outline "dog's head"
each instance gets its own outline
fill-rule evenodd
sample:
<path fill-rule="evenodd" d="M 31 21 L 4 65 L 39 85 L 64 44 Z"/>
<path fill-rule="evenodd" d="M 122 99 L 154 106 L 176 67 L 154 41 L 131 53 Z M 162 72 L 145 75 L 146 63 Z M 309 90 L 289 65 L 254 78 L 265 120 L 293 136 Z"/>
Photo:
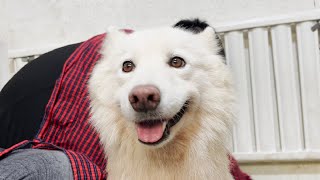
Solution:
<path fill-rule="evenodd" d="M 201 118 L 211 119 L 208 125 L 220 129 L 228 129 L 229 116 L 222 116 L 230 113 L 232 98 L 229 72 L 224 63 L 224 58 L 221 54 L 221 49 L 214 30 L 205 23 L 198 20 L 186 20 L 178 22 L 174 27 L 157 28 L 134 32 L 129 34 L 122 31 L 112 29 L 108 32 L 102 52 L 103 58 L 96 64 L 89 82 L 89 89 L 91 100 L 93 124 L 100 133 L 103 141 L 118 141 L 122 138 L 132 137 L 143 144 L 155 147 L 162 146 L 173 140 L 175 136 L 195 123 L 201 123 Z M 227 124 L 222 128 L 223 123 Z"/>

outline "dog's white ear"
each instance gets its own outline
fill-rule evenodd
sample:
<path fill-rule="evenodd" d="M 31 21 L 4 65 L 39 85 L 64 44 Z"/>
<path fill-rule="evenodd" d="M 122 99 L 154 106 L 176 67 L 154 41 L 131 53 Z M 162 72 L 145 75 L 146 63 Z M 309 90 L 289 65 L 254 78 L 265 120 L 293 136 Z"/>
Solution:
<path fill-rule="evenodd" d="M 122 38 L 127 35 L 125 32 L 114 26 L 111 26 L 107 28 L 107 38 L 112 41 L 112 40 L 120 38 Z"/>
<path fill-rule="evenodd" d="M 218 47 L 218 43 L 216 39 L 216 33 L 214 29 L 215 28 L 213 28 L 209 26 L 207 28 L 200 33 L 198 34 L 202 40 L 206 43 L 207 47 L 211 49 L 217 50 L 219 49 Z"/>
<path fill-rule="evenodd" d="M 207 40 L 210 40 L 215 39 L 216 33 L 214 29 L 211 27 L 209 26 L 207 27 L 200 33 L 199 34 L 201 37 Z"/>
<path fill-rule="evenodd" d="M 125 32 L 114 26 L 111 26 L 107 28 L 106 36 L 104 45 L 103 49 L 109 50 L 108 49 L 111 47 L 116 47 L 116 48 L 121 45 L 119 45 L 128 34 L 125 33 Z"/>
<path fill-rule="evenodd" d="M 107 33 L 110 34 L 111 34 L 118 31 L 118 28 L 114 26 L 109 26 L 107 29 Z"/>

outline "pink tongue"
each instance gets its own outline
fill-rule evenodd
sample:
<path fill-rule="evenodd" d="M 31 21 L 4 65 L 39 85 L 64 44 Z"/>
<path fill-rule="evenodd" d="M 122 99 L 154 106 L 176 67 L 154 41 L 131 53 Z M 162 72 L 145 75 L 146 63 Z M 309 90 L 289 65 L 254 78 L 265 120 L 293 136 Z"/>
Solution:
<path fill-rule="evenodd" d="M 144 142 L 147 143 L 153 143 L 159 141 L 163 135 L 164 128 L 163 127 L 163 123 L 161 122 L 151 125 L 137 124 L 136 127 L 139 140 Z"/>

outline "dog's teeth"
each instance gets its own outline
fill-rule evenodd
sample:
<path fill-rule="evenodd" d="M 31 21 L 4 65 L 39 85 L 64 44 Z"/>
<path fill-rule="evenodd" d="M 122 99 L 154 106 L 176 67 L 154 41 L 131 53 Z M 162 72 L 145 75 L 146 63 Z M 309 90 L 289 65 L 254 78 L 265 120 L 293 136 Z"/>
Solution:
<path fill-rule="evenodd" d="M 166 127 L 167 121 L 163 121 L 163 125 L 162 123 L 163 127 L 163 131 Z"/>

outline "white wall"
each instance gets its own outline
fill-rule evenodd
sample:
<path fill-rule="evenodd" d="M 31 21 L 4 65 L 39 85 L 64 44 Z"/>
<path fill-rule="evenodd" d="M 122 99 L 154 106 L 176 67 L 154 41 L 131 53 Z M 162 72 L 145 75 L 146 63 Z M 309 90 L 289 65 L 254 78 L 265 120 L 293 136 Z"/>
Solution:
<path fill-rule="evenodd" d="M 8 47 L 6 42 L 0 39 L 0 62 L 4 62 L 0 64 L 0 92 L 3 86 L 4 86 L 6 81 L 10 78 L 9 65 L 8 60 L 7 62 L 8 56 L 7 51 Z"/>
<path fill-rule="evenodd" d="M 91 36 L 104 32 L 108 26 L 113 25 L 120 27 L 128 27 L 134 29 L 153 26 L 166 25 L 170 25 L 182 18 L 195 17 L 203 18 L 211 23 L 240 20 L 254 17 L 258 17 L 293 12 L 303 10 L 314 9 L 316 0 L 173 0 L 161 0 L 156 1 L 152 0 L 57 0 L 7 0 L 7 5 L 9 16 L 9 32 L 8 41 L 10 50 L 15 50 L 23 48 L 34 48 L 57 44 L 63 44 L 85 40 Z"/>
<path fill-rule="evenodd" d="M 8 42 L 8 21 L 7 14 L 6 1 L 2 1 L 0 0 L 0 91 L 4 84 L 4 83 L 9 77 L 8 60 L 7 62 L 8 56 L 7 58 Z"/>
<path fill-rule="evenodd" d="M 7 14 L 6 1 L 0 0 L 0 41 L 7 42 L 8 38 L 8 19 Z"/>

